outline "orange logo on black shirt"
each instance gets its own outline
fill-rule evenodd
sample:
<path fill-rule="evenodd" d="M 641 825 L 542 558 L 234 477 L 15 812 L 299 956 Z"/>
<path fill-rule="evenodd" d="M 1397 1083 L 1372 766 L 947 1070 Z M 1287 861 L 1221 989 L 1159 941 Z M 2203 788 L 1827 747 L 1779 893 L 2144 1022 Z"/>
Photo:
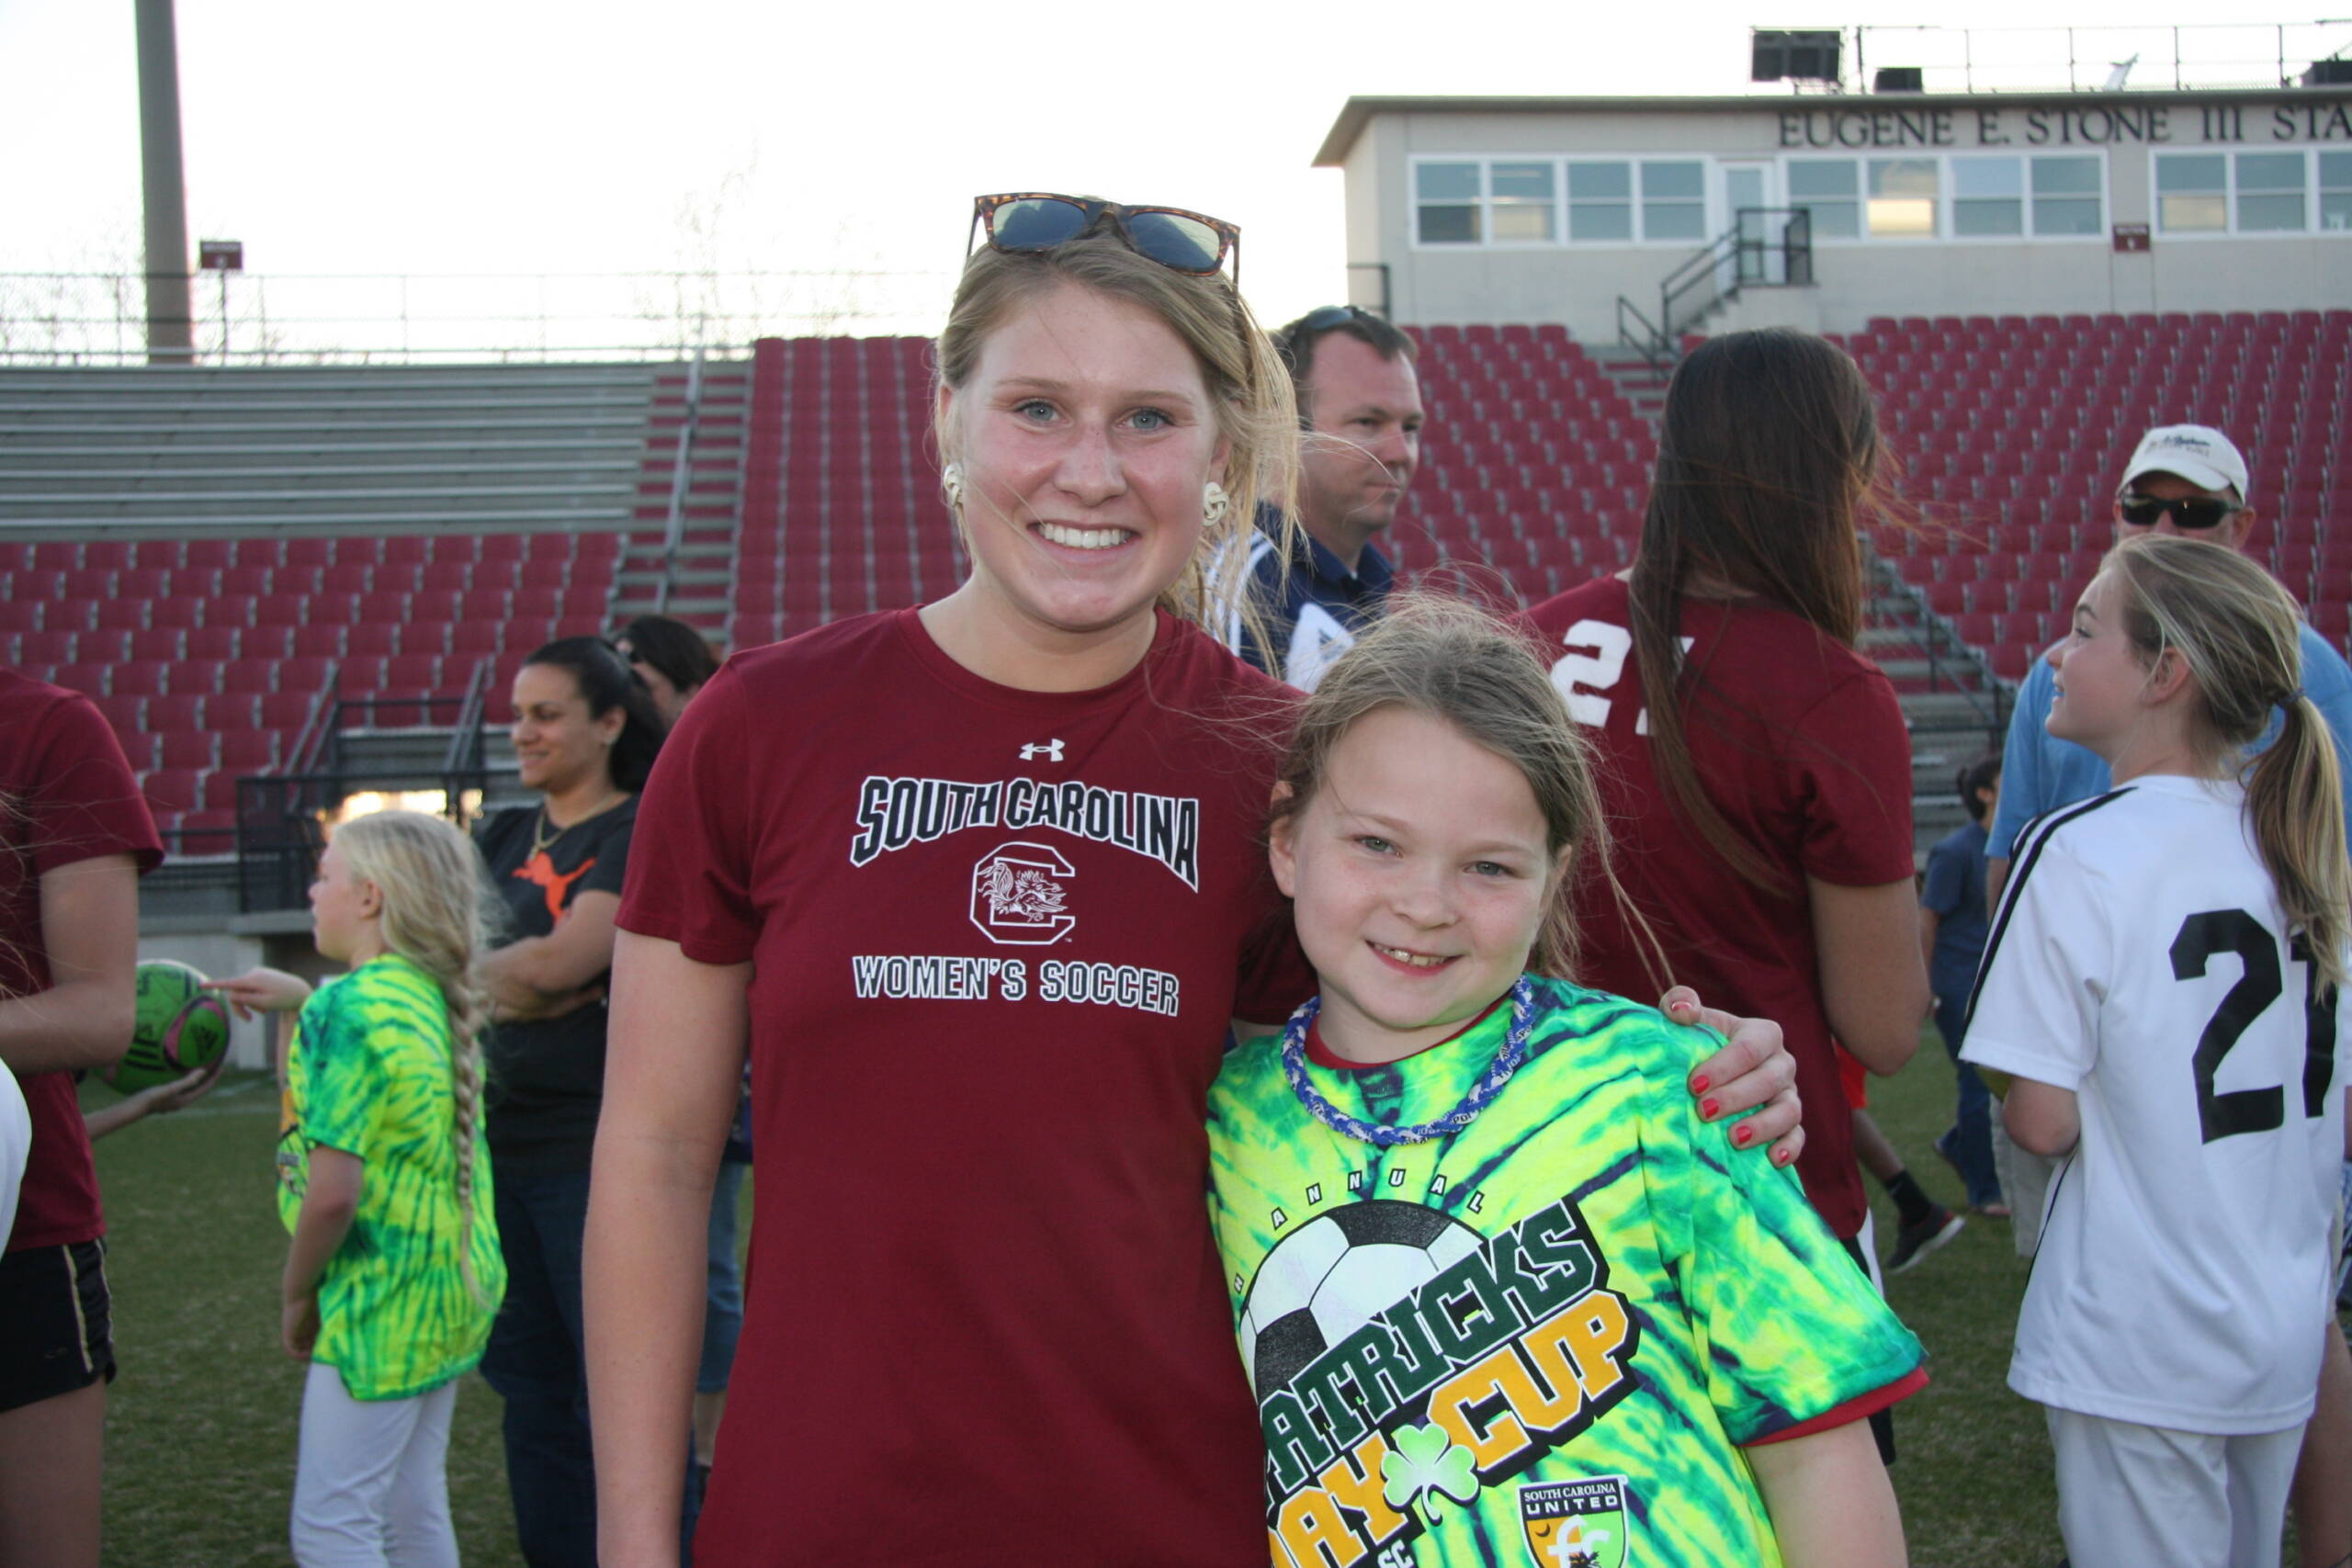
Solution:
<path fill-rule="evenodd" d="M 548 852 L 540 851 L 534 854 L 512 874 L 516 878 L 532 883 L 544 890 L 550 920 L 560 922 L 566 911 L 571 887 L 597 863 L 594 856 L 585 860 L 570 874 L 557 874 Z"/>

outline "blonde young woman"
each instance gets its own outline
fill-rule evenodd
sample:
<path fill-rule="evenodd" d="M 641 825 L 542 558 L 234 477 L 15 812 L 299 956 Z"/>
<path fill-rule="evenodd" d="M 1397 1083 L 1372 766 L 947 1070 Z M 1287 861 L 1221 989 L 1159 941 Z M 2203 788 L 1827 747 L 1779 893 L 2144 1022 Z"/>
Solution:
<path fill-rule="evenodd" d="M 2075 608 L 2070 634 L 2046 655 L 2056 675 L 2048 733 L 2086 747 L 2109 765 L 2114 789 L 2039 817 L 2019 842 L 1971 1004 L 1962 1057 L 1998 1078 L 2008 1134 L 2030 1153 L 2062 1158 L 2018 1322 L 2009 1386 L 2044 1405 L 2056 1461 L 2061 1532 L 2077 1568 L 2277 1564 L 2290 1481 L 2313 1404 L 2332 1309 L 2352 1017 L 2342 999 L 2352 912 L 2340 771 L 2325 718 L 2303 690 L 2298 606 L 2275 580 L 2237 552 L 2199 540 L 2147 536 L 2114 548 Z M 2276 708 L 2286 715 L 2277 741 L 2249 761 Z"/>
<path fill-rule="evenodd" d="M 436 1567 L 458 1562 L 443 1467 L 458 1379 L 480 1361 L 504 1286 L 487 1152 L 481 1145 L 481 1032 L 490 1003 L 481 977 L 484 892 L 469 844 L 449 822 L 415 812 L 390 811 L 353 819 L 335 830 L 310 891 L 316 948 L 352 970 L 316 989 L 281 972 L 258 968 L 219 986 L 239 1012 L 301 1010 L 285 1064 L 285 1123 L 278 1148 L 279 1207 L 292 1236 L 282 1281 L 282 1346 L 309 1367 L 292 1517 L 293 1554 L 302 1568 L 353 1568 L 391 1561 Z"/>
<path fill-rule="evenodd" d="M 1194 624 L 1214 597 L 1202 566 L 1248 519 L 1255 497 L 1288 494 L 1296 432 L 1286 378 L 1220 269 L 1237 231 L 1196 214 L 1065 197 L 998 197 L 975 205 L 989 241 L 968 261 L 938 354 L 937 435 L 972 574 L 937 604 L 848 621 L 732 659 L 684 715 L 646 791 L 643 838 L 618 917 L 609 1072 L 589 1226 L 588 1325 L 605 1568 L 671 1564 L 702 1298 L 704 1215 L 749 1045 L 758 1164 L 747 1316 L 694 1559 L 701 1566 L 935 1561 L 1233 1563 L 1263 1557 L 1258 1427 L 1236 1356 L 1204 1206 L 1204 1104 L 1232 1016 L 1274 1021 L 1308 993 L 1258 840 L 1275 761 L 1259 725 L 1282 694 Z M 1768 1061 L 1737 1105 L 1774 1093 L 1787 1066 Z M 1754 1042 L 1710 1066 L 1723 1077 L 1770 1055 Z"/>

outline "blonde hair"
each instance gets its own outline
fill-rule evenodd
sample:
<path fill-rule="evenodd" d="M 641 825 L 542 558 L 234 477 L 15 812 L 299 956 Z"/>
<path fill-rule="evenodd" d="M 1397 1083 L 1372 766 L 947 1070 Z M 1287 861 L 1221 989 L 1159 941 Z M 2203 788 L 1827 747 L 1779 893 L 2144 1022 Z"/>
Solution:
<path fill-rule="evenodd" d="M 2306 938 L 2314 972 L 2329 989 L 2345 981 L 2344 945 L 2352 929 L 2352 863 L 2347 863 L 2342 780 L 2333 738 L 2316 705 L 2301 692 L 2301 606 L 2274 578 L 2235 551 L 2206 541 L 2154 535 L 2124 540 L 2107 555 L 2101 568 L 2120 587 L 2121 625 L 2141 662 L 2152 670 L 2166 650 L 2180 654 L 2195 683 L 2190 743 L 2218 766 L 2234 764 L 2246 787 L 2246 811 L 2256 846 L 2288 919 Z M 2249 761 L 2241 755 L 2265 734 L 2273 709 L 2283 709 L 2283 725 L 2276 742 Z"/>
<path fill-rule="evenodd" d="M 1398 707 L 1445 722 L 1475 744 L 1511 763 L 1527 782 L 1546 824 L 1546 851 L 1553 857 L 1588 852 L 1635 926 L 1647 931 L 1624 898 L 1609 863 L 1609 841 L 1589 750 L 1532 641 L 1494 616 L 1463 601 L 1419 592 L 1394 597 L 1390 612 L 1333 664 L 1300 706 L 1292 740 L 1281 765 L 1271 821 L 1279 822 L 1305 810 L 1327 775 L 1332 751 L 1353 725 L 1381 708 Z M 1529 964 L 1536 972 L 1572 980 L 1577 958 L 1577 935 L 1565 886 L 1554 888 Z"/>
<path fill-rule="evenodd" d="M 1262 630 L 1249 587 L 1250 538 L 1259 501 L 1272 504 L 1282 517 L 1277 543 L 1286 563 L 1299 540 L 1295 509 L 1299 430 L 1291 378 L 1238 294 L 1225 276 L 1181 274 L 1132 250 L 1114 232 L 1100 229 L 1043 252 L 1004 253 L 984 246 L 967 260 L 935 353 L 938 382 L 956 390 L 969 383 L 989 336 L 1018 309 L 1066 284 L 1146 309 L 1170 328 L 1191 351 L 1200 368 L 1228 456 L 1221 484 L 1231 500 L 1223 518 L 1208 525 L 1182 575 L 1157 596 L 1160 607 L 1214 631 L 1216 622 L 1238 612 L 1253 632 Z M 957 461 L 958 434 L 944 418 L 934 433 L 944 461 Z"/>
<path fill-rule="evenodd" d="M 492 899 L 472 845 L 455 826 L 439 817 L 392 808 L 354 818 L 335 828 L 332 840 L 353 879 L 375 885 L 380 896 L 379 928 L 386 948 L 416 965 L 439 985 L 447 1011 L 456 1162 L 455 1192 L 460 1219 L 459 1268 L 468 1288 L 479 1301 L 486 1301 L 471 1260 L 475 1179 L 479 1154 L 483 1073 L 480 1037 L 491 1021 L 492 997 L 480 971 L 492 921 Z"/>

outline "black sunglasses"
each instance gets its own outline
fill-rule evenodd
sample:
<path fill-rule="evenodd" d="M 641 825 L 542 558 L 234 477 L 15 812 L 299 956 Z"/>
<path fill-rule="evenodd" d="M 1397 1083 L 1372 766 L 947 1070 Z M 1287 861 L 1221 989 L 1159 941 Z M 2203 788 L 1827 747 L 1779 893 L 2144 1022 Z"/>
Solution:
<path fill-rule="evenodd" d="M 974 205 L 974 225 L 984 228 L 990 248 L 1012 254 L 1047 251 L 1091 231 L 1106 218 L 1129 249 L 1174 271 L 1193 276 L 1215 275 L 1229 253 L 1234 256 L 1234 281 L 1238 288 L 1239 229 L 1236 225 L 1195 212 L 1160 206 L 1136 207 L 1089 198 L 1042 193 L 1017 193 L 977 197 Z"/>
<path fill-rule="evenodd" d="M 2168 513 L 2179 529 L 2199 531 L 2214 528 L 2245 509 L 2241 504 L 2219 499 L 2162 499 L 2128 491 L 2118 500 L 2119 513 L 2125 523 L 2137 527 L 2153 527 Z"/>

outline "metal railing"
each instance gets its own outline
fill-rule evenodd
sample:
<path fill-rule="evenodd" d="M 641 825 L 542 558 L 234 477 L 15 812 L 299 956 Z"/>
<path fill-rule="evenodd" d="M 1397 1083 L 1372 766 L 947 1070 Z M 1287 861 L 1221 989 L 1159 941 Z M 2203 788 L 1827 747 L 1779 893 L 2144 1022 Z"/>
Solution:
<path fill-rule="evenodd" d="M 666 615 L 678 574 L 679 553 L 684 538 L 685 501 L 689 484 L 691 456 L 698 427 L 702 396 L 704 364 L 702 352 L 698 349 L 688 371 L 684 412 L 674 458 L 664 535 L 664 550 L 662 574 L 656 589 L 654 611 Z M 616 592 L 619 581 L 616 573 Z"/>
<path fill-rule="evenodd" d="M 316 274 L 213 273 L 198 275 L 192 319 L 193 355 L 173 355 L 169 363 L 208 365 L 533 363 L 690 358 L 698 350 L 722 354 L 762 335 L 931 334 L 944 315 L 956 275 L 944 272 L 778 271 L 709 275 L 671 272 L 587 274 Z M 136 365 L 153 362 L 147 338 L 144 273 L 0 271 L 0 365 Z"/>
<path fill-rule="evenodd" d="M 2107 91 L 2292 87 L 2317 61 L 2344 58 L 2352 48 L 2352 18 L 2323 18 L 2308 22 L 2029 28 L 1951 28 L 1934 26 L 1867 25 L 1853 28 L 1852 91 L 1867 89 L 1875 66 L 1918 68 L 1926 92 Z"/>
<path fill-rule="evenodd" d="M 1996 674 L 1983 655 L 1962 641 L 1948 621 L 1930 607 L 1924 593 L 1866 543 L 1874 596 L 1901 605 L 1900 610 L 1882 614 L 1882 622 L 1905 634 L 1925 658 L 1928 691 L 1939 694 L 1949 692 L 1963 698 L 1996 745 L 2005 733 L 2014 693 L 2014 686 Z"/>
<path fill-rule="evenodd" d="M 342 698 L 339 662 L 288 751 L 283 772 L 239 779 L 236 835 L 238 908 L 244 914 L 301 908 L 324 841 L 324 822 L 337 806 L 355 790 L 414 778 L 416 770 L 356 766 L 345 754 L 345 718 L 356 716 L 371 729 L 386 711 L 417 710 L 417 728 L 427 728 L 436 711 L 455 706 L 454 732 L 439 763 L 438 777 L 453 820 L 464 827 L 464 802 L 487 789 L 489 773 L 482 732 L 493 660 L 478 659 L 463 693 L 454 695 Z"/>
<path fill-rule="evenodd" d="M 1639 353 L 1655 369 L 1667 370 L 1679 359 L 1680 335 L 1751 287 L 1807 287 L 1815 282 L 1810 209 L 1744 208 L 1736 210 L 1734 225 L 1680 264 L 1660 282 L 1658 316 L 1654 321 L 1623 295 L 1617 301 L 1620 344 Z"/>

